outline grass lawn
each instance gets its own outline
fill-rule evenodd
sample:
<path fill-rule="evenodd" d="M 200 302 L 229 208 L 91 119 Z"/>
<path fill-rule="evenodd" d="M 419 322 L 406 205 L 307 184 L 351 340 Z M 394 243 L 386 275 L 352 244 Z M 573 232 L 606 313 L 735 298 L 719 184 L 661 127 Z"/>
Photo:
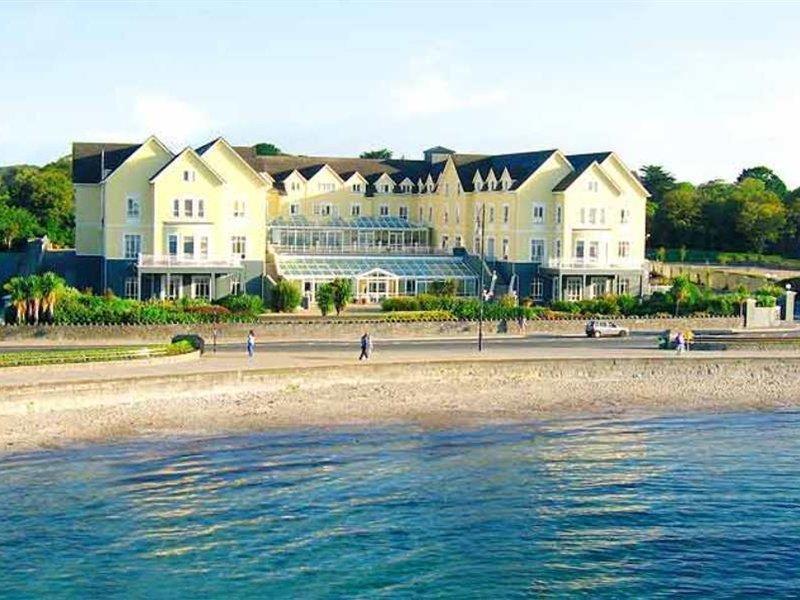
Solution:
<path fill-rule="evenodd" d="M 194 347 L 188 342 L 176 342 L 178 343 L 143 347 L 95 348 L 60 350 L 38 350 L 4 353 L 0 354 L 0 367 L 29 366 L 76 363 L 101 362 L 120 360 L 131 360 L 178 355 L 193 351 Z"/>

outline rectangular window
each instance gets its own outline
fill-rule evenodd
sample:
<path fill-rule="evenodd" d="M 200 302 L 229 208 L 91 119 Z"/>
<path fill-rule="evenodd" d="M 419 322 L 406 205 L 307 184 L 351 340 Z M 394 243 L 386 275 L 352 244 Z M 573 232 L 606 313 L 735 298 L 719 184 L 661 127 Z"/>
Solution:
<path fill-rule="evenodd" d="M 178 199 L 174 199 L 173 202 L 173 207 L 172 214 L 173 218 L 179 218 L 180 216 L 180 200 Z"/>
<path fill-rule="evenodd" d="M 321 192 L 331 192 L 335 191 L 335 183 L 319 183 L 318 186 L 318 190 Z"/>
<path fill-rule="evenodd" d="M 600 209 L 599 210 L 599 223 L 601 224 L 605 224 L 605 210 L 606 209 L 602 208 Z"/>
<path fill-rule="evenodd" d="M 579 277 L 567 277 L 565 284 L 565 293 L 567 301 L 578 301 L 582 299 L 582 294 L 583 288 L 582 279 Z"/>
<path fill-rule="evenodd" d="M 245 236 L 231 236 L 231 251 L 233 255 L 236 255 L 244 259 L 246 254 L 246 240 Z"/>
<path fill-rule="evenodd" d="M 595 224 L 597 220 L 597 209 L 595 208 L 590 208 L 589 211 L 589 221 L 588 219 L 589 224 Z"/>
<path fill-rule="evenodd" d="M 448 196 L 449 196 L 449 183 L 445 183 L 444 190 L 445 188 L 445 195 Z"/>
<path fill-rule="evenodd" d="M 487 240 L 487 245 L 486 252 L 488 260 L 495 260 L 495 238 L 489 237 Z"/>
<path fill-rule="evenodd" d="M 422 206 L 418 207 L 418 218 L 419 222 L 422 222 L 423 220 L 423 215 L 424 211 Z"/>
<path fill-rule="evenodd" d="M 542 205 L 537 204 L 533 206 L 533 223 L 544 223 L 545 207 Z"/>
<path fill-rule="evenodd" d="M 510 219 L 510 206 L 508 205 L 503 205 L 502 209 L 503 215 L 502 220 L 503 218 L 503 224 L 508 224 Z"/>
<path fill-rule="evenodd" d="M 379 208 L 379 216 L 384 217 L 388 217 L 389 215 L 389 206 L 387 205 L 381 205 Z"/>
<path fill-rule="evenodd" d="M 356 184 L 352 184 L 352 191 L 355 192 L 361 192 L 362 190 L 362 184 L 360 183 L 354 183 Z"/>
<path fill-rule="evenodd" d="M 139 299 L 139 281 L 138 277 L 127 277 L 124 282 L 124 297 L 130 299 Z"/>
<path fill-rule="evenodd" d="M 299 213 L 299 204 L 290 204 L 290 215 L 298 215 Z"/>
<path fill-rule="evenodd" d="M 455 246 L 459 248 L 462 247 L 463 243 L 462 236 L 458 235 L 455 238 Z"/>
<path fill-rule="evenodd" d="M 194 170 L 184 170 L 183 173 L 183 181 L 188 182 L 192 181 L 191 182 L 195 181 L 196 175 Z"/>
<path fill-rule="evenodd" d="M 236 199 L 234 200 L 233 213 L 234 218 L 243 218 L 245 215 L 245 199 Z"/>
<path fill-rule="evenodd" d="M 209 255 L 209 250 L 208 237 L 203 235 L 200 239 L 200 258 L 207 259 Z"/>
<path fill-rule="evenodd" d="M 202 199 L 198 199 L 197 202 L 197 214 L 198 218 L 203 218 L 205 217 L 204 204 L 204 200 Z"/>
<path fill-rule="evenodd" d="M 589 256 L 589 260 L 593 261 L 597 261 L 599 257 L 599 242 L 595 241 L 591 241 L 588 248 Z"/>
<path fill-rule="evenodd" d="M 231 280 L 230 291 L 231 295 L 240 295 L 242 292 L 242 284 L 241 279 L 237 276 L 232 276 Z"/>
<path fill-rule="evenodd" d="M 620 212 L 620 223 L 625 224 L 629 222 L 630 214 L 630 209 L 626 209 L 622 208 Z"/>
<path fill-rule="evenodd" d="M 398 210 L 398 214 L 400 219 L 408 220 L 408 207 L 406 206 L 400 206 Z"/>
<path fill-rule="evenodd" d="M 585 224 L 586 220 L 585 218 L 586 216 L 586 210 L 585 208 L 581 208 L 580 211 L 580 222 L 581 224 Z"/>
<path fill-rule="evenodd" d="M 361 212 L 361 205 L 359 204 L 354 204 L 352 205 L 351 206 L 351 215 L 352 217 L 356 217 L 360 216 Z"/>
<path fill-rule="evenodd" d="M 582 240 L 577 240 L 575 247 L 575 258 L 579 259 L 583 259 L 585 255 L 585 242 Z"/>
<path fill-rule="evenodd" d="M 210 276 L 192 276 L 192 298 L 199 299 L 210 300 Z"/>
<path fill-rule="evenodd" d="M 193 199 L 184 199 L 184 216 L 187 218 L 193 218 Z"/>
<path fill-rule="evenodd" d="M 502 256 L 505 261 L 509 258 L 510 250 L 509 240 L 507 239 L 503 239 L 502 244 Z"/>
<path fill-rule="evenodd" d="M 431 222 L 433 221 L 433 208 L 434 207 L 430 206 L 428 208 L 428 221 Z"/>
<path fill-rule="evenodd" d="M 557 205 L 556 210 L 556 222 L 557 224 L 561 224 L 562 220 L 562 207 Z"/>
<path fill-rule="evenodd" d="M 185 258 L 193 258 L 195 249 L 194 244 L 194 236 L 183 236 L 183 254 Z"/>
<path fill-rule="evenodd" d="M 444 224 L 448 224 L 449 218 L 449 212 L 445 209 L 443 214 L 443 218 Z"/>
<path fill-rule="evenodd" d="M 137 220 L 140 218 L 140 204 L 138 198 L 128 197 L 126 201 L 126 215 L 128 219 Z"/>
<path fill-rule="evenodd" d="M 325 204 L 321 205 L 321 215 L 324 216 L 330 216 L 332 213 L 332 205 L 328 204 Z"/>
<path fill-rule="evenodd" d="M 123 239 L 124 258 L 129 259 L 137 259 L 141 251 L 141 235 L 137 234 L 124 234 Z"/>
<path fill-rule="evenodd" d="M 495 208 L 492 206 L 489 207 L 488 216 L 488 222 L 490 223 L 494 223 L 495 221 Z"/>
<path fill-rule="evenodd" d="M 531 284 L 531 297 L 536 301 L 541 301 L 544 295 L 543 290 L 543 280 L 538 277 L 533 277 Z"/>
<path fill-rule="evenodd" d="M 473 250 L 474 254 L 479 255 L 481 254 L 481 240 L 480 236 L 475 236 L 473 242 Z"/>
<path fill-rule="evenodd" d="M 455 223 L 458 224 L 460 223 L 460 207 L 458 206 L 456 206 L 455 217 Z"/>
<path fill-rule="evenodd" d="M 631 282 L 629 278 L 621 278 L 618 282 L 618 294 L 629 294 L 631 289 Z"/>
<path fill-rule="evenodd" d="M 544 240 L 539 239 L 531 240 L 531 261 L 541 263 L 544 258 L 544 252 L 545 244 Z"/>
<path fill-rule="evenodd" d="M 554 241 L 554 258 L 559 259 L 561 258 L 561 252 L 562 248 L 561 245 L 561 241 L 562 240 L 558 239 Z"/>
<path fill-rule="evenodd" d="M 630 242 L 626 241 L 618 241 L 618 256 L 621 258 L 625 258 L 629 257 L 630 253 Z"/>
<path fill-rule="evenodd" d="M 174 256 L 178 255 L 178 236 L 175 234 L 170 234 L 168 237 L 168 251 L 169 255 Z"/>
<path fill-rule="evenodd" d="M 447 235 L 442 235 L 441 238 L 441 248 L 443 249 L 447 249 L 449 242 L 449 236 Z"/>

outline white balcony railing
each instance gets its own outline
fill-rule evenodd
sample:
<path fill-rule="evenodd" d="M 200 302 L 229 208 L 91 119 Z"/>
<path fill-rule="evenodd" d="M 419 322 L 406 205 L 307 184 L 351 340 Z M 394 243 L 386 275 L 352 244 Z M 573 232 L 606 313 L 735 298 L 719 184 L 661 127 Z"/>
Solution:
<path fill-rule="evenodd" d="M 141 268 L 189 268 L 193 267 L 209 269 L 214 268 L 225 269 L 240 268 L 242 264 L 242 260 L 238 255 L 218 256 L 208 256 L 177 254 L 156 255 L 140 254 L 138 260 L 138 266 Z"/>
<path fill-rule="evenodd" d="M 634 259 L 626 260 L 604 260 L 588 258 L 571 258 L 564 257 L 560 258 L 549 258 L 546 263 L 549 268 L 577 269 L 600 270 L 616 269 L 635 270 L 642 270 L 647 264 L 643 261 Z"/>

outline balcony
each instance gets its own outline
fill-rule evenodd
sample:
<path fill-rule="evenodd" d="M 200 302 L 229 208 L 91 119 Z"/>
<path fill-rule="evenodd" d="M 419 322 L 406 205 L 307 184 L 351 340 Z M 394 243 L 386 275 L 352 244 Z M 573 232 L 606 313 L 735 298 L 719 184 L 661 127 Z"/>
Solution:
<path fill-rule="evenodd" d="M 601 271 L 617 270 L 638 271 L 646 268 L 647 262 L 631 258 L 631 259 L 614 260 L 610 261 L 593 258 L 561 257 L 563 258 L 551 258 L 547 260 L 544 266 L 551 269 L 573 269 L 578 270 Z"/>
<path fill-rule="evenodd" d="M 283 245 L 277 244 L 272 244 L 268 247 L 273 254 L 318 255 L 439 255 L 448 256 L 452 255 L 452 250 L 442 249 L 425 245 L 376 245 L 364 244 L 342 245 L 335 244 L 331 245 L 323 244 L 306 245 L 298 244 Z"/>
<path fill-rule="evenodd" d="M 221 272 L 242 269 L 242 259 L 237 255 L 219 256 L 207 256 L 178 254 L 154 255 L 140 254 L 138 259 L 137 266 L 140 272 L 160 273 L 171 272 L 199 272 L 204 273 L 217 271 Z"/>

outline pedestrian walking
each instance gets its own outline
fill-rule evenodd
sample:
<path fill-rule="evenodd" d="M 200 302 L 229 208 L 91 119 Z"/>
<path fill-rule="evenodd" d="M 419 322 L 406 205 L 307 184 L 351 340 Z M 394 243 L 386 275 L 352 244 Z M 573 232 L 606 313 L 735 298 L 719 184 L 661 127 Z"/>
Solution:
<path fill-rule="evenodd" d="M 247 339 L 246 345 L 248 357 L 251 359 L 254 357 L 255 345 L 255 335 L 253 330 L 250 330 L 248 334 Z"/>
<path fill-rule="evenodd" d="M 676 354 L 681 355 L 685 349 L 685 338 L 683 332 L 678 332 L 675 339 L 676 343 Z"/>
<path fill-rule="evenodd" d="M 366 359 L 367 361 L 370 357 L 372 352 L 372 342 L 370 334 L 366 331 L 362 336 L 360 341 L 361 353 L 359 357 L 359 361 Z"/>

